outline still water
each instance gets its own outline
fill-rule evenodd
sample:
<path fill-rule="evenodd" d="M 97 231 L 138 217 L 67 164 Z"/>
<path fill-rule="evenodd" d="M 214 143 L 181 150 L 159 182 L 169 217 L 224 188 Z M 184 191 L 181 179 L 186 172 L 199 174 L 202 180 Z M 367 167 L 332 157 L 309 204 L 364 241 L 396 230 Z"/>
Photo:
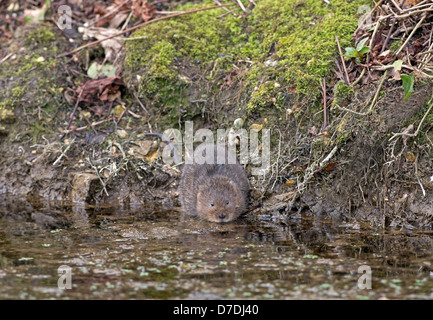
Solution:
<path fill-rule="evenodd" d="M 392 229 L 369 229 L 351 221 L 335 222 L 314 218 L 307 215 L 291 217 L 247 216 L 231 223 L 221 225 L 183 216 L 177 211 L 152 204 L 146 207 L 126 208 L 118 206 L 95 207 L 69 206 L 62 204 L 27 202 L 2 198 L 0 202 L 0 299 L 433 299 L 433 232 L 429 230 L 415 232 Z"/>

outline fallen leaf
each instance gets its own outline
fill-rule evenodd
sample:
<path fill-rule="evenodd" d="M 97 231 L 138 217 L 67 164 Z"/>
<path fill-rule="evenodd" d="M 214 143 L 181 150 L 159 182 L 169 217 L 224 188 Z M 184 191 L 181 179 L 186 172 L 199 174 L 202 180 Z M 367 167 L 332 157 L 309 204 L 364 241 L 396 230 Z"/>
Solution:
<path fill-rule="evenodd" d="M 104 48 L 105 56 L 108 61 L 113 63 L 119 54 L 123 47 L 123 43 L 122 38 L 119 36 L 100 42 L 101 46 Z M 99 40 L 105 39 L 120 32 L 114 28 L 107 28 L 91 27 L 83 29 L 83 34 L 89 38 L 93 37 Z"/>
<path fill-rule="evenodd" d="M 113 101 L 117 98 L 120 98 L 120 88 L 125 86 L 124 82 L 122 77 L 111 77 L 98 80 L 91 80 L 87 81 L 81 86 L 76 90 L 76 96 L 80 97 L 81 95 L 80 102 L 86 102 L 88 103 L 102 101 Z M 114 99 L 112 98 L 115 94 Z"/>
<path fill-rule="evenodd" d="M 153 161 L 158 157 L 159 153 L 160 152 L 156 151 L 147 156 L 145 156 L 145 158 L 148 162 L 152 162 Z"/>
<path fill-rule="evenodd" d="M 150 3 L 145 0 L 132 0 L 134 9 L 133 14 L 133 15 L 136 19 L 141 17 L 145 22 L 151 20 L 155 14 L 156 10 L 153 4 Z"/>
<path fill-rule="evenodd" d="M 100 77 L 101 76 L 109 77 L 113 77 L 115 76 L 116 68 L 111 64 L 100 65 L 98 62 L 94 61 L 95 62 L 92 62 L 88 70 L 87 71 L 87 75 L 92 79 L 96 79 Z"/>
<path fill-rule="evenodd" d="M 312 128 L 311 126 L 308 130 L 308 133 L 314 136 L 316 136 L 318 133 L 318 131 L 316 127 L 314 125 Z"/>

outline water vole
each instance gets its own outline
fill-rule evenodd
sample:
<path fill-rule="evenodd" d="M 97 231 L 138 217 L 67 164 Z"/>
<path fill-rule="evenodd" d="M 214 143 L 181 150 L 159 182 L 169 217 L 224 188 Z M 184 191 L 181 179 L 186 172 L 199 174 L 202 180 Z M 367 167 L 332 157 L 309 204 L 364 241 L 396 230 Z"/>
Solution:
<path fill-rule="evenodd" d="M 228 148 L 224 145 L 216 144 L 207 150 L 213 150 L 214 164 L 198 164 L 194 155 L 194 164 L 185 164 L 182 172 L 181 181 L 179 187 L 179 196 L 183 211 L 184 213 L 200 217 L 213 222 L 226 222 L 234 220 L 246 211 L 248 193 L 249 185 L 247 176 L 242 166 L 235 160 L 234 164 L 228 161 Z M 223 163 L 217 164 L 217 154 L 225 154 L 225 159 Z"/>

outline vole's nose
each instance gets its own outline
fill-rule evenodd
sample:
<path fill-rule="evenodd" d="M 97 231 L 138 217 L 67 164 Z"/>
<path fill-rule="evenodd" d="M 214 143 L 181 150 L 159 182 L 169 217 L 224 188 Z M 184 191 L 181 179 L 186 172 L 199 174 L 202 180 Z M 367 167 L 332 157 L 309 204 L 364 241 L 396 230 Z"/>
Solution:
<path fill-rule="evenodd" d="M 225 213 L 221 213 L 219 216 L 219 217 L 221 220 L 225 219 L 226 215 Z"/>

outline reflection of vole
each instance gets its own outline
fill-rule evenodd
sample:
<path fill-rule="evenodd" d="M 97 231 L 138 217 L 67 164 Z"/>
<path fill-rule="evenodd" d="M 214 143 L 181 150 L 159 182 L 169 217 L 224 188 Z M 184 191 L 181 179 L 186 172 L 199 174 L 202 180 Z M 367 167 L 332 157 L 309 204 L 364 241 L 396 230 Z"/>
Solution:
<path fill-rule="evenodd" d="M 197 164 L 195 154 L 193 164 L 185 164 L 183 168 L 179 189 L 179 196 L 183 212 L 190 215 L 197 216 L 213 222 L 226 222 L 234 220 L 246 211 L 248 193 L 249 189 L 249 185 L 247 176 L 242 166 L 235 159 L 235 163 L 229 162 L 229 151 L 225 145 L 217 144 L 212 146 L 207 150 L 213 150 L 213 164 Z M 148 134 L 149 135 L 156 136 L 165 141 L 169 144 L 174 156 L 175 163 L 179 163 L 180 159 L 170 141 L 167 137 L 158 133 Z M 225 155 L 222 163 L 218 163 L 217 153 Z"/>
<path fill-rule="evenodd" d="M 194 164 L 186 164 L 183 169 L 181 180 L 179 187 L 179 195 L 183 211 L 188 214 L 195 215 L 213 222 L 227 222 L 235 219 L 246 210 L 247 200 L 247 196 L 249 188 L 248 179 L 243 167 L 237 161 L 233 164 L 229 164 L 228 159 L 228 149 L 223 145 L 213 145 L 214 157 L 214 164 L 197 164 L 194 158 Z M 217 164 L 216 153 L 225 154 L 225 159 L 222 164 Z"/>

